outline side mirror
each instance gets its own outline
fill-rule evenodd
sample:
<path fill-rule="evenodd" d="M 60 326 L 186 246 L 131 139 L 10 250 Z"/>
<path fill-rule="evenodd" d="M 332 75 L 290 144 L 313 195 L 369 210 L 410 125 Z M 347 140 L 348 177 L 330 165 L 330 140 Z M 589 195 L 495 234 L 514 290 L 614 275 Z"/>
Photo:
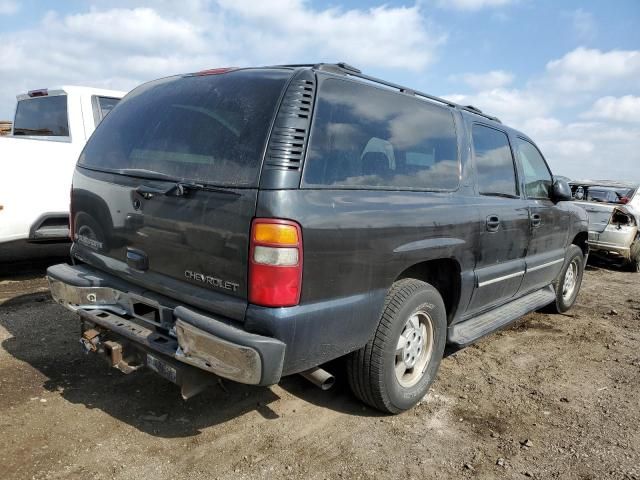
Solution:
<path fill-rule="evenodd" d="M 555 202 L 572 200 L 572 193 L 571 189 L 569 185 L 565 180 L 558 179 L 553 182 L 553 199 Z"/>

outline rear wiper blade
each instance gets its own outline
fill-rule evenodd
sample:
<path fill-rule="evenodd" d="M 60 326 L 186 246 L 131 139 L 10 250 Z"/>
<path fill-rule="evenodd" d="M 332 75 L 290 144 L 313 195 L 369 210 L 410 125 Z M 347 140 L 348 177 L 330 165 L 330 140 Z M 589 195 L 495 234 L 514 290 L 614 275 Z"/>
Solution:
<path fill-rule="evenodd" d="M 183 195 L 186 193 L 185 190 L 200 190 L 219 193 L 229 194 L 236 195 L 241 195 L 233 190 L 217 187 L 202 183 L 188 182 L 177 182 L 176 187 L 178 191 L 178 195 Z"/>
<path fill-rule="evenodd" d="M 154 187 L 156 186 L 142 185 L 138 186 L 135 191 L 145 198 L 149 199 L 157 195 L 164 195 L 183 196 L 187 195 L 190 190 L 200 190 L 226 194 L 241 195 L 235 191 L 209 186 L 210 185 L 188 182 L 180 182 L 178 181 L 164 188 Z"/>
<path fill-rule="evenodd" d="M 134 168 L 124 168 L 115 170 L 115 172 L 120 174 L 151 179 L 163 180 L 175 182 L 179 182 L 179 179 L 164 173 L 151 170 Z"/>

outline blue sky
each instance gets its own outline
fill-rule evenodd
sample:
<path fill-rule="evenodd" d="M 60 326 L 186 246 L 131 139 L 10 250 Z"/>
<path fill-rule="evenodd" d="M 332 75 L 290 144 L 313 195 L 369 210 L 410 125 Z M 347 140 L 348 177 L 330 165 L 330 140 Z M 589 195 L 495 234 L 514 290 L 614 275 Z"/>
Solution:
<path fill-rule="evenodd" d="M 578 177 L 612 177 L 640 180 L 640 51 L 640 1 L 435 0 L 368 2 L 350 0 L 338 3 L 297 0 L 275 0 L 263 3 L 246 0 L 67 1 L 63 2 L 0 0 L 0 117 L 11 117 L 16 94 L 26 90 L 63 84 L 91 85 L 128 90 L 143 81 L 175 73 L 227 65 L 243 66 L 287 62 L 345 61 L 371 73 L 430 93 L 473 104 L 530 135 L 540 145 L 555 173 Z"/>

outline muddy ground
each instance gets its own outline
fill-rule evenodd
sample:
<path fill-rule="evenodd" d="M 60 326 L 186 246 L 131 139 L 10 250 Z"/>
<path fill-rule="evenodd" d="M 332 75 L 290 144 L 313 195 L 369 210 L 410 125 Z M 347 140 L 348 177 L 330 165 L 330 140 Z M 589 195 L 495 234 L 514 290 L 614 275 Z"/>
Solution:
<path fill-rule="evenodd" d="M 107 368 L 101 359 L 83 354 L 77 341 L 78 325 L 75 316 L 51 301 L 43 278 L 46 262 L 4 266 L 0 274 L 0 477 L 4 479 L 103 479 L 316 478 L 320 479 L 375 478 L 521 478 L 640 479 L 640 276 L 611 268 L 589 267 L 577 305 L 567 316 L 533 313 L 506 330 L 491 336 L 471 347 L 447 355 L 431 393 L 419 406 L 400 416 L 383 416 L 357 402 L 344 384 L 340 363 L 332 366 L 342 383 L 325 393 L 298 377 L 292 377 L 271 388 L 253 388 L 225 382 L 184 403 L 177 388 L 151 373 L 139 371 L 128 376 Z"/>

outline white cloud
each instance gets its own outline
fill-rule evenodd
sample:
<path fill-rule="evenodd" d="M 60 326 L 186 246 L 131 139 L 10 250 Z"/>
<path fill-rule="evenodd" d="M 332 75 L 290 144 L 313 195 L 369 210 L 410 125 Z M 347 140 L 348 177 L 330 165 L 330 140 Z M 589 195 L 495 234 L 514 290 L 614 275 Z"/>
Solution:
<path fill-rule="evenodd" d="M 589 40 L 595 37 L 597 30 L 596 23 L 593 14 L 580 8 L 569 14 L 576 37 L 580 40 Z"/>
<path fill-rule="evenodd" d="M 491 8 L 500 7 L 515 3 L 515 0 L 437 0 L 435 4 L 441 8 L 454 9 L 464 11 L 476 11 L 485 8 Z"/>
<path fill-rule="evenodd" d="M 18 11 L 20 6 L 17 1 L 13 0 L 0 0 L 0 15 L 10 15 L 14 14 Z"/>
<path fill-rule="evenodd" d="M 496 116 L 506 123 L 514 124 L 515 123 L 521 124 L 526 120 L 535 117 L 541 117 L 546 115 L 550 111 L 550 106 L 544 97 L 525 90 L 515 89 L 497 88 L 478 92 L 470 95 L 447 95 L 446 98 L 458 103 L 466 105 L 472 105 L 491 115 Z"/>
<path fill-rule="evenodd" d="M 553 87 L 565 92 L 593 91 L 606 86 L 610 88 L 614 86 L 624 85 L 628 82 L 637 81 L 640 76 L 640 50 L 612 50 L 606 53 L 596 49 L 587 49 L 582 46 L 564 55 L 561 59 L 550 61 L 546 67 L 548 79 Z"/>
<path fill-rule="evenodd" d="M 471 104 L 489 114 L 498 116 L 504 123 L 529 135 L 540 147 L 554 172 L 574 178 L 592 177 L 640 181 L 637 166 L 640 162 L 640 85 L 636 82 L 640 75 L 640 51 L 625 51 L 615 50 L 604 52 L 597 50 L 578 48 L 555 60 L 549 62 L 546 69 L 520 88 L 489 88 L 470 94 L 447 96 L 458 103 Z M 616 91 L 622 91 L 623 95 L 611 96 Z M 580 110 L 587 112 L 579 115 Z"/>
<path fill-rule="evenodd" d="M 514 75 L 508 72 L 501 70 L 495 70 L 485 73 L 471 73 L 463 74 L 461 77 L 464 82 L 474 89 L 479 90 L 486 90 L 504 87 L 512 83 L 514 79 Z"/>
<path fill-rule="evenodd" d="M 314 8 L 304 0 L 276 0 L 271 2 L 186 0 L 180 2 L 140 0 L 134 8 L 123 0 L 97 1 L 88 12 L 64 16 L 48 12 L 34 29 L 0 34 L 0 117 L 10 117 L 16 94 L 31 89 L 64 84 L 83 84 L 127 90 L 144 81 L 167 75 L 221 66 L 235 66 L 312 61 L 343 61 L 366 68 L 424 71 L 433 61 L 439 48 L 446 40 L 444 33 L 431 24 L 417 5 L 410 7 L 381 6 L 367 9 Z"/>
<path fill-rule="evenodd" d="M 593 104 L 592 108 L 583 115 L 583 117 L 626 122 L 640 122 L 640 96 L 627 95 L 620 97 L 607 96 L 600 98 Z"/>

